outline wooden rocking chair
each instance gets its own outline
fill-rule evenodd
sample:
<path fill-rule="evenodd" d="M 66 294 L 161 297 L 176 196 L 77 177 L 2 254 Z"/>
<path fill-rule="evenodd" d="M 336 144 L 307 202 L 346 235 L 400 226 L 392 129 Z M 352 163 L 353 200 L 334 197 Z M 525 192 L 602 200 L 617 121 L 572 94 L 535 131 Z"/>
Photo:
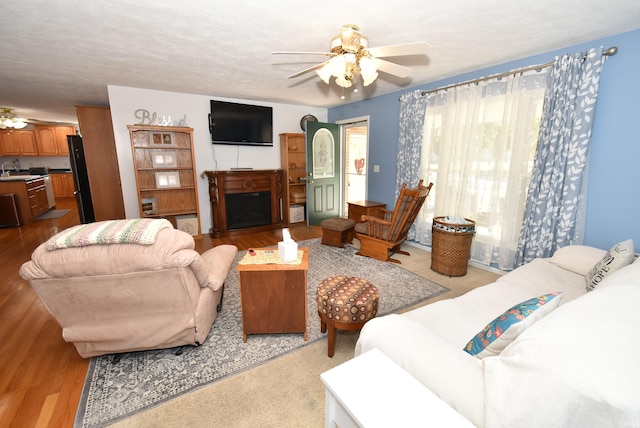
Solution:
<path fill-rule="evenodd" d="M 399 259 L 391 259 L 390 256 L 396 253 L 410 256 L 408 252 L 400 250 L 401 244 L 406 240 L 408 232 L 432 187 L 432 183 L 425 187 L 421 179 L 416 188 L 409 189 L 404 182 L 396 202 L 394 210 L 383 210 L 383 218 L 365 215 L 360 218 L 365 222 L 357 224 L 355 228 L 356 236 L 360 241 L 361 247 L 357 254 L 374 258 L 379 260 L 400 263 Z"/>

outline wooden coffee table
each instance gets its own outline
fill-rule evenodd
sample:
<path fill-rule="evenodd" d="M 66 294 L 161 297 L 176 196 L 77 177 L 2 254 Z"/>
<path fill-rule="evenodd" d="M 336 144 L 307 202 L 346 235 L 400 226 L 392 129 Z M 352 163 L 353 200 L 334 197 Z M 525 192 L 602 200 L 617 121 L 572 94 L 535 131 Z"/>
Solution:
<path fill-rule="evenodd" d="M 308 248 L 300 248 L 303 252 L 301 264 L 238 264 L 237 269 L 239 273 L 243 334 L 243 341 L 246 342 L 248 334 L 285 333 L 303 333 L 305 342 L 307 338 L 307 306 L 306 295 L 308 260 Z M 254 249 L 259 255 L 261 251 L 274 251 L 277 258 L 277 249 Z"/>

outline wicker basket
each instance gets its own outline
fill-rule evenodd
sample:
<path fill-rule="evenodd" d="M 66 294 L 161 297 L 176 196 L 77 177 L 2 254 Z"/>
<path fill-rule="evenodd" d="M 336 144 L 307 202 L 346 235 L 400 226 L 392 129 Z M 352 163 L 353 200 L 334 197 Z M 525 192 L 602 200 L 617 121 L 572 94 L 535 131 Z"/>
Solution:
<path fill-rule="evenodd" d="M 471 223 L 463 224 L 444 223 L 445 216 L 433 218 L 432 237 L 431 268 L 435 272 L 452 277 L 466 275 L 472 240 L 475 233 L 475 222 L 465 218 L 465 220 Z"/>

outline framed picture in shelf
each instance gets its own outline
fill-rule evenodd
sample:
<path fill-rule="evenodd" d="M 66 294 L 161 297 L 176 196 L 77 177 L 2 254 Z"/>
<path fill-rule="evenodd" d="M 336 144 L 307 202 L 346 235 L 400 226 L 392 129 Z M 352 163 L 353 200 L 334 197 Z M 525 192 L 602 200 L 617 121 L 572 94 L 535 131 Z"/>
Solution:
<path fill-rule="evenodd" d="M 175 151 L 166 151 L 161 152 L 157 152 L 153 153 L 152 157 L 153 167 L 156 168 L 173 168 L 177 167 L 177 159 Z"/>
<path fill-rule="evenodd" d="M 165 172 L 156 172 L 155 175 L 156 183 L 156 187 L 161 188 L 171 188 L 180 187 L 180 179 L 178 171 L 169 171 Z"/>
<path fill-rule="evenodd" d="M 145 215 L 153 215 L 158 213 L 157 202 L 155 197 L 150 197 L 152 198 L 142 198 L 141 200 L 142 210 Z"/>
<path fill-rule="evenodd" d="M 151 132 L 152 136 L 151 140 L 153 145 L 162 146 L 170 146 L 174 145 L 174 138 L 173 133 Z"/>

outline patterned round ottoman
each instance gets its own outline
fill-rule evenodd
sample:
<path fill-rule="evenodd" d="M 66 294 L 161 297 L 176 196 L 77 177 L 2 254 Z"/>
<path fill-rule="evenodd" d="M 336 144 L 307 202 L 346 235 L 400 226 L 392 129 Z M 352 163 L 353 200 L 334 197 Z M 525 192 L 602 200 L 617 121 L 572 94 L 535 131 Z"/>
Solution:
<path fill-rule="evenodd" d="M 338 275 L 324 279 L 319 285 L 316 296 L 321 325 L 321 332 L 326 332 L 328 327 L 328 356 L 333 358 L 335 347 L 336 329 L 345 330 L 360 330 L 366 322 L 376 316 L 378 309 L 379 293 L 376 287 L 365 279 L 350 276 Z"/>

